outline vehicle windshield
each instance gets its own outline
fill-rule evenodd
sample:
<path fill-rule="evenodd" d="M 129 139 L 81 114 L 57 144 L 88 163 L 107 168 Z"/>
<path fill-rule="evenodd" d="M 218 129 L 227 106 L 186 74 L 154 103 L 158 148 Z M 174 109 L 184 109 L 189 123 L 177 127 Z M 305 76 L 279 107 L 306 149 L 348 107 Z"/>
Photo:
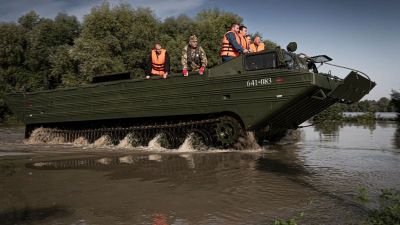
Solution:
<path fill-rule="evenodd" d="M 247 55 L 245 59 L 245 69 L 250 71 L 255 70 L 269 69 L 276 68 L 277 64 L 277 56 L 275 52 L 270 52 L 262 54 Z"/>
<path fill-rule="evenodd" d="M 314 56 L 310 58 L 312 59 L 314 63 L 323 63 L 327 62 L 332 61 L 332 58 L 328 57 L 330 56 L 322 55 L 317 55 L 319 56 Z"/>

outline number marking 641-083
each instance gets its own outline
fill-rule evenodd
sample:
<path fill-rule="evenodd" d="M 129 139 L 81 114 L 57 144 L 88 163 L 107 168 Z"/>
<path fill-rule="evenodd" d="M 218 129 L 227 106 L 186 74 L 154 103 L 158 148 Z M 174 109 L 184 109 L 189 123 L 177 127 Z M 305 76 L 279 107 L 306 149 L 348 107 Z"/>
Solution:
<path fill-rule="evenodd" d="M 260 86 L 264 85 L 268 85 L 272 83 L 272 79 L 270 78 L 259 78 L 261 79 L 256 79 L 248 80 L 246 83 L 247 87 Z"/>

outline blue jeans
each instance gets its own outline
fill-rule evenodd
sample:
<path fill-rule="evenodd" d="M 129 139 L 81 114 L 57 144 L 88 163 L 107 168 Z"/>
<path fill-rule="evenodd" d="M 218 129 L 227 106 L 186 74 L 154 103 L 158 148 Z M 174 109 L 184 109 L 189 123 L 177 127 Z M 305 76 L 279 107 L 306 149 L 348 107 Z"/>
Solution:
<path fill-rule="evenodd" d="M 223 62 L 225 62 L 233 59 L 234 58 L 236 57 L 228 56 L 223 56 L 222 59 Z"/>

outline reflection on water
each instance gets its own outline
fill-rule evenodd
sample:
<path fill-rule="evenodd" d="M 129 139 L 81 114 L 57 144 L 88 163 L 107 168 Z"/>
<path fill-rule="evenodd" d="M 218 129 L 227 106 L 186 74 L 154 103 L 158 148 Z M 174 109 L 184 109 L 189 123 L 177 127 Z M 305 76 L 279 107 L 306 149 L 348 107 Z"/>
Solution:
<path fill-rule="evenodd" d="M 319 132 L 321 137 L 329 137 L 333 140 L 332 141 L 336 140 L 339 136 L 341 128 L 348 127 L 355 127 L 365 129 L 363 130 L 367 129 L 371 132 L 373 132 L 376 128 L 377 123 L 384 128 L 388 126 L 386 121 L 382 121 L 375 123 L 375 121 L 371 121 L 373 122 L 362 123 L 362 124 L 358 123 L 346 122 L 328 122 L 315 124 L 315 131 Z"/>
<path fill-rule="evenodd" d="M 394 136 L 393 140 L 394 146 L 398 149 L 400 149 L 400 128 L 397 128 L 395 133 Z"/>
<path fill-rule="evenodd" d="M 61 217 L 66 216 L 71 213 L 69 212 L 62 207 L 58 206 L 48 206 L 50 207 L 30 208 L 28 207 L 20 209 L 16 209 L 0 212 L 0 218 L 1 224 L 5 225 L 22 224 L 28 224 L 36 222 L 45 220 L 47 218 L 56 216 Z"/>
<path fill-rule="evenodd" d="M 399 129 L 396 123 L 386 122 L 368 126 L 361 126 L 353 124 L 326 124 L 294 131 L 282 142 L 277 145 L 269 145 L 255 151 L 251 149 L 244 151 L 198 151 L 194 149 L 185 152 L 148 149 L 116 149 L 112 148 L 90 149 L 72 145 L 24 145 L 20 133 L 22 129 L 12 128 L 13 130 L 0 129 L 1 153 L 8 152 L 0 158 L 0 220 L 10 224 L 190 224 L 271 224 L 278 218 L 292 218 L 304 211 L 305 216 L 300 224 L 357 224 L 366 214 L 365 209 L 354 202 L 358 187 L 365 187 L 373 193 L 377 193 L 382 187 L 395 188 L 400 186 L 398 178 L 400 174 Z M 24 155 L 12 154 L 21 152 L 30 154 Z"/>
<path fill-rule="evenodd" d="M 375 123 L 366 123 L 362 124 L 350 123 L 322 123 L 314 125 L 314 132 L 310 132 L 306 129 L 306 134 L 314 137 L 311 139 L 318 139 L 319 142 L 326 144 L 337 143 L 336 147 L 339 148 L 368 149 L 378 149 L 388 151 L 393 151 L 393 148 L 398 148 L 393 140 L 395 136 L 393 136 L 397 127 L 397 123 L 389 121 L 379 121 Z"/>

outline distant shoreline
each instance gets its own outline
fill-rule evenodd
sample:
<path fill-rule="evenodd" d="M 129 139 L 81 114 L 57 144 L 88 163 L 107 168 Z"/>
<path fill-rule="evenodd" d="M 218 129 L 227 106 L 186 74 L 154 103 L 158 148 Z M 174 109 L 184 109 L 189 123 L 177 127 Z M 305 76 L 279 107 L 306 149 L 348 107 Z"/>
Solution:
<path fill-rule="evenodd" d="M 375 120 L 386 120 L 395 121 L 399 119 L 400 113 L 394 112 L 376 112 L 374 113 L 375 117 Z M 346 119 L 355 119 L 364 116 L 368 114 L 368 112 L 342 112 L 342 116 Z"/>

